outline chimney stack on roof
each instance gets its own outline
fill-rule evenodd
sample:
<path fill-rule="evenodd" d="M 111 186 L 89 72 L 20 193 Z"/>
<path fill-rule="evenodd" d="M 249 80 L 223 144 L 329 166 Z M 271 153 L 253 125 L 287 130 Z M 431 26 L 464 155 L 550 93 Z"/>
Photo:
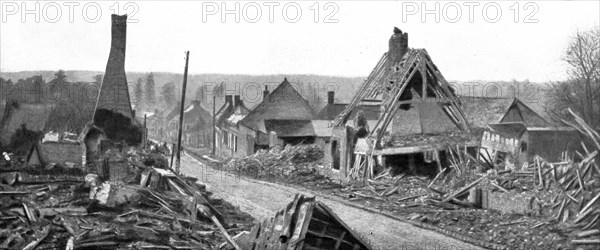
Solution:
<path fill-rule="evenodd" d="M 241 99 L 240 95 L 234 95 L 234 101 L 233 106 L 236 106 L 240 104 L 241 103 Z"/>
<path fill-rule="evenodd" d="M 225 102 L 228 103 L 233 104 L 233 96 L 231 95 L 225 95 Z"/>
<path fill-rule="evenodd" d="M 328 91 L 327 94 L 328 100 L 327 98 L 327 103 L 329 104 L 333 104 L 335 99 L 335 95 L 334 91 Z"/>
<path fill-rule="evenodd" d="M 267 100 L 266 99 L 269 94 L 268 85 L 265 85 L 265 90 L 263 92 L 263 100 Z"/>
<path fill-rule="evenodd" d="M 388 58 L 390 58 L 392 62 L 396 63 L 401 61 L 401 60 L 404 55 L 408 50 L 408 33 L 403 33 L 399 28 L 395 27 L 394 28 L 394 33 L 391 37 L 389 41 L 389 45 Z"/>

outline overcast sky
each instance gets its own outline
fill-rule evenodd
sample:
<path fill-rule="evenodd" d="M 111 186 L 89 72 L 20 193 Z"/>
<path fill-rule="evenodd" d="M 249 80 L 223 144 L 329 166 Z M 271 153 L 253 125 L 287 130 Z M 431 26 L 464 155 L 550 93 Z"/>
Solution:
<path fill-rule="evenodd" d="M 367 76 L 382 54 L 387 51 L 388 41 L 395 25 L 409 34 L 409 47 L 426 49 L 448 80 L 509 80 L 554 81 L 564 79 L 566 70 L 561 58 L 570 37 L 578 30 L 586 30 L 598 25 L 600 21 L 600 1 L 541 1 L 528 4 L 524 1 L 473 2 L 451 1 L 434 2 L 406 1 L 363 1 L 319 2 L 318 6 L 312 1 L 280 2 L 241 2 L 143 1 L 128 5 L 124 2 L 98 1 L 92 4 L 69 2 L 40 2 L 36 11 L 36 2 L 2 1 L 2 21 L 0 25 L 0 71 L 48 70 L 92 70 L 101 71 L 105 69 L 110 47 L 110 14 L 119 9 L 121 14 L 130 13 L 127 38 L 126 71 L 183 72 L 185 50 L 190 50 L 190 73 L 265 74 L 310 74 L 348 76 Z M 222 21 L 223 7 L 231 11 Z M 423 16 L 424 8 L 431 13 Z"/>

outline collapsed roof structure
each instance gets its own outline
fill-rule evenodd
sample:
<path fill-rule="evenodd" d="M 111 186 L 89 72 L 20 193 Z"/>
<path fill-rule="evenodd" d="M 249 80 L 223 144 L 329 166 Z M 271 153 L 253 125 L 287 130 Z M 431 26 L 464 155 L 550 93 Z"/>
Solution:
<path fill-rule="evenodd" d="M 339 218 L 329 207 L 322 203 L 315 200 L 315 197 L 306 197 L 301 194 L 296 194 L 293 201 L 284 208 L 276 213 L 274 217 L 255 224 L 250 232 L 243 232 L 233 238 L 242 249 L 311 249 L 315 250 L 322 249 L 349 249 L 362 250 L 373 249 L 362 238 Z"/>
<path fill-rule="evenodd" d="M 469 131 L 469 125 L 460 107 L 460 101 L 452 90 L 450 86 L 430 57 L 425 49 L 408 49 L 408 35 L 396 28 L 389 42 L 389 52 L 385 53 L 362 86 L 358 89 L 351 102 L 333 122 L 333 126 L 343 126 L 354 108 L 363 100 L 374 99 L 380 96 L 383 100 L 384 111 L 381 115 L 377 124 L 371 131 L 370 136 L 375 136 L 380 141 L 384 133 L 377 133 L 377 131 L 386 131 L 397 111 L 406 107 L 414 106 L 418 109 L 436 109 L 435 106 L 449 118 L 456 127 L 464 131 Z M 421 131 L 425 133 L 432 132 L 429 127 L 421 125 Z M 420 120 L 433 118 L 425 117 L 421 116 Z"/>
<path fill-rule="evenodd" d="M 342 168 L 348 168 L 353 162 L 358 164 L 354 169 L 360 168 L 360 164 L 367 165 L 370 170 L 366 170 L 360 175 L 369 176 L 366 172 L 372 172 L 374 163 L 371 159 L 373 155 L 400 155 L 419 154 L 433 151 L 444 150 L 448 147 L 473 145 L 477 143 L 471 132 L 470 124 L 462 110 L 460 101 L 446 80 L 425 49 L 408 49 L 408 34 L 402 32 L 399 28 L 394 28 L 394 33 L 389 41 L 389 51 L 385 53 L 362 85 L 356 92 L 352 100 L 332 123 L 334 127 L 334 136 L 341 140 Z M 367 129 L 369 134 L 364 138 L 355 138 L 345 127 L 351 113 L 364 100 L 382 99 L 382 111 L 375 126 Z M 411 155 L 407 161 L 413 164 L 415 155 Z M 353 153 L 357 153 L 356 157 L 370 155 L 364 159 L 354 158 Z M 437 155 L 438 169 L 441 169 L 440 159 Z"/>

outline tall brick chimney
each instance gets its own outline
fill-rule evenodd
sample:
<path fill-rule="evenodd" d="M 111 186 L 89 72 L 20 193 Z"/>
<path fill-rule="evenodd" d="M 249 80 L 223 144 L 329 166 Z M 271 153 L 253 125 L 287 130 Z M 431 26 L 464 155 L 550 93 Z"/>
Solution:
<path fill-rule="evenodd" d="M 389 47 L 388 56 L 392 62 L 399 62 L 407 51 L 408 51 L 408 33 L 404 33 L 399 29 L 396 27 L 394 27 L 394 33 L 389 40 Z"/>
<path fill-rule="evenodd" d="M 99 95 L 96 103 L 95 114 L 101 109 L 109 110 L 113 112 L 119 113 L 133 120 L 134 116 L 131 106 L 128 86 L 124 67 L 125 63 L 126 39 L 126 31 L 127 15 L 118 16 L 114 14 L 111 16 L 112 20 L 112 36 L 110 52 L 103 80 L 101 86 Z"/>

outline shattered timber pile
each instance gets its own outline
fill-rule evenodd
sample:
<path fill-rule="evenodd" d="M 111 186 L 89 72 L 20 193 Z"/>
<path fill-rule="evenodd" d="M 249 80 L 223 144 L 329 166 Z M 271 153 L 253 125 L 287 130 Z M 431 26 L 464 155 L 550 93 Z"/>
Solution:
<path fill-rule="evenodd" d="M 166 169 L 160 168 L 165 162 L 162 155 L 131 148 L 128 152 L 110 151 L 105 154 L 106 160 L 100 161 L 84 171 L 80 169 L 70 169 L 59 166 L 51 165 L 45 168 L 35 169 L 22 166 L 15 160 L 10 168 L 0 168 L 0 249 L 210 249 L 225 241 L 230 241 L 229 233 L 235 233 L 248 229 L 253 221 L 251 217 L 221 200 L 209 199 L 210 194 L 195 179 L 179 176 Z M 112 172 L 117 169 L 122 169 L 116 174 Z"/>
<path fill-rule="evenodd" d="M 226 170 L 233 171 L 252 166 L 256 171 L 240 171 L 236 172 L 250 177 L 297 185 L 325 194 L 337 196 L 358 205 L 375 209 L 402 218 L 418 226 L 428 228 L 483 247 L 494 249 L 597 249 L 600 243 L 600 170 L 598 163 L 600 148 L 600 137 L 575 116 L 578 123 L 570 125 L 588 137 L 587 144 L 582 144 L 583 151 L 570 158 L 565 156 L 560 162 L 550 162 L 538 157 L 518 170 L 505 165 L 478 159 L 459 149 L 448 148 L 451 165 L 432 179 L 421 176 L 412 176 L 404 173 L 394 176 L 392 169 L 387 169 L 375 175 L 373 179 L 353 181 L 340 183 L 323 176 L 312 170 L 320 162 L 291 163 L 275 149 L 271 152 L 263 151 L 244 159 L 230 162 Z M 274 176 L 292 176 L 295 178 L 271 178 Z M 591 149 L 589 145 L 594 145 L 595 149 Z"/>
<path fill-rule="evenodd" d="M 324 151 L 319 145 L 300 145 L 292 146 L 288 145 L 284 148 L 279 147 L 275 147 L 269 150 L 261 150 L 255 154 L 241 159 L 233 159 L 224 166 L 228 170 L 256 178 L 284 178 L 288 177 L 303 178 L 312 178 L 317 175 L 315 168 L 324 155 Z"/>

